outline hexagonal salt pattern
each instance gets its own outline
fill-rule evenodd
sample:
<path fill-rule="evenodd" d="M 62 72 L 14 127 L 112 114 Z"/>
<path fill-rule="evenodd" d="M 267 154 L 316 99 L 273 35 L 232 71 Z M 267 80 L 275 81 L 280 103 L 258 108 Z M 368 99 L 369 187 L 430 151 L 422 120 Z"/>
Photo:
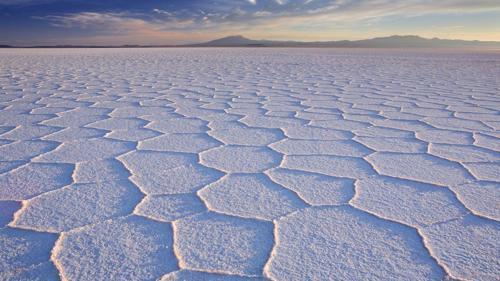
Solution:
<path fill-rule="evenodd" d="M 59 50 L 15 49 L 0 51 L 0 257 L 0 280 L 407 280 L 498 280 L 500 176 L 500 151 L 498 77 L 499 54 L 495 53 L 435 53 L 412 51 L 400 52 L 316 49 L 69 49 Z"/>
<path fill-rule="evenodd" d="M 261 275 L 263 267 L 273 246 L 273 242 L 268 238 L 273 232 L 272 224 L 265 222 L 237 217 L 208 213 L 182 219 L 174 224 L 176 237 L 183 238 L 176 241 L 175 245 L 181 267 L 196 270 L 241 275 Z"/>
<path fill-rule="evenodd" d="M 234 146 L 225 146 L 203 152 L 200 157 L 202 163 L 206 166 L 215 168 L 228 173 L 255 173 L 262 172 L 268 169 L 279 165 L 281 159 L 281 155 L 266 147 Z"/>
<path fill-rule="evenodd" d="M 43 233 L 11 228 L 0 228 L 0 246 L 2 250 L 0 253 L 0 280 L 58 280 L 58 273 L 56 268 L 50 260 L 51 253 L 57 238 L 56 234 Z"/>
<path fill-rule="evenodd" d="M 197 159 L 194 155 L 188 154 L 151 151 L 146 151 L 139 150 L 118 157 L 132 173 L 131 179 L 145 194 L 177 194 L 194 192 L 206 185 L 216 180 L 222 176 L 222 173 L 199 164 Z"/>
<path fill-rule="evenodd" d="M 139 217 L 129 216 L 99 223 L 65 233 L 58 241 L 53 255 L 57 262 L 63 278 L 74 280 L 100 280 L 104 279 L 127 280 L 154 280 L 169 272 L 177 270 L 177 261 L 173 251 L 172 242 L 173 244 L 171 225 Z"/>
<path fill-rule="evenodd" d="M 279 230 L 277 240 L 280 241 L 274 250 L 266 269 L 267 274 L 273 279 L 288 280 L 328 280 L 333 274 L 340 280 L 363 280 L 373 278 L 386 280 L 395 279 L 402 279 L 429 280 L 438 279 L 443 273 L 439 266 L 433 262 L 422 244 L 421 239 L 415 230 L 398 224 L 382 220 L 350 207 L 324 207 L 322 208 L 311 208 L 300 211 L 276 222 Z"/>
<path fill-rule="evenodd" d="M 13 226 L 51 232 L 62 232 L 86 225 L 104 221 L 110 218 L 126 215 L 132 212 L 141 199 L 142 195 L 139 190 L 128 181 L 111 181 L 107 182 L 103 182 L 83 184 L 74 184 L 34 198 L 25 202 L 23 209 L 12 224 Z"/>
<path fill-rule="evenodd" d="M 204 200 L 209 208 L 216 211 L 236 216 L 269 220 L 282 216 L 304 206 L 301 200 L 292 192 L 270 181 L 265 175 L 259 174 L 239 174 L 235 175 L 229 175 L 215 183 L 209 185 L 197 193 Z"/>

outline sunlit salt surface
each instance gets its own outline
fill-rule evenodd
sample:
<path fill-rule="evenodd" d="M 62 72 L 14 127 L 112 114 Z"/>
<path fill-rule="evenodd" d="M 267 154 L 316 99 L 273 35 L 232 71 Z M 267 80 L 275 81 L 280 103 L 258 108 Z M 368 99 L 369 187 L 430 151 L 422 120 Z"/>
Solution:
<path fill-rule="evenodd" d="M 500 52 L 296 49 L 12 49 L 0 51 L 0 280 L 444 280 L 498 280 L 500 268 Z"/>

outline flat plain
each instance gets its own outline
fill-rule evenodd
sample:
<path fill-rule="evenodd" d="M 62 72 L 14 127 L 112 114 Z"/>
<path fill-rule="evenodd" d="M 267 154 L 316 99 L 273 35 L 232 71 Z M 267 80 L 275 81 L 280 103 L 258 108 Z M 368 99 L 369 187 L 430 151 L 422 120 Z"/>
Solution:
<path fill-rule="evenodd" d="M 0 49 L 0 280 L 444 280 L 500 280 L 500 52 L 250 48 L 172 49 Z"/>

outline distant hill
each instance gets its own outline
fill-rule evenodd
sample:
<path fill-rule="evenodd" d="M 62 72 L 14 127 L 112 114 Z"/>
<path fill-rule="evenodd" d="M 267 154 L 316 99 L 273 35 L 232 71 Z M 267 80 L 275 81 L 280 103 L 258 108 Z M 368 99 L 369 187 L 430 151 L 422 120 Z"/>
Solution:
<path fill-rule="evenodd" d="M 31 46 L 22 48 L 134 48 L 175 47 L 311 47 L 334 48 L 442 48 L 465 49 L 469 48 L 494 49 L 500 49 L 500 42 L 492 41 L 478 41 L 456 40 L 443 39 L 435 38 L 429 39 L 413 35 L 395 35 L 387 37 L 382 37 L 370 39 L 349 41 L 351 40 L 311 42 L 287 41 L 259 40 L 253 40 L 240 35 L 230 36 L 202 43 L 182 45 L 122 45 L 118 46 L 108 45 L 103 46 L 93 45 L 73 45 Z M 0 45 L 0 48 L 14 48 L 14 46 L 4 45 Z"/>
<path fill-rule="evenodd" d="M 500 48 L 500 42 L 490 41 L 477 41 L 455 40 L 433 38 L 429 39 L 413 35 L 407 35 L 403 36 L 399 35 L 369 39 L 351 41 L 347 40 L 337 41 L 311 42 L 285 41 L 257 40 L 248 39 L 240 35 L 235 36 L 231 36 L 203 43 L 186 45 L 192 47 L 252 47 L 256 46 L 263 47 L 319 47 L 342 48 Z"/>
<path fill-rule="evenodd" d="M 203 43 L 196 44 L 192 44 L 192 46 L 212 46 L 216 47 L 229 46 L 256 46 L 265 44 L 265 41 L 254 40 L 246 38 L 240 35 L 235 35 L 237 36 L 230 36 Z M 267 42 L 272 43 L 272 40 Z"/>

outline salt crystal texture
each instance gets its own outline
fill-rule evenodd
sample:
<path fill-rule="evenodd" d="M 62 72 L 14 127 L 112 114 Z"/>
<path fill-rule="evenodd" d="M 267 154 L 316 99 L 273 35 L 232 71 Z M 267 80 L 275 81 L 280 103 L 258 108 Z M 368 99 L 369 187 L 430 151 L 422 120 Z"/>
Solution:
<path fill-rule="evenodd" d="M 2 49 L 0 55 L 0 280 L 459 280 L 498 280 L 500 252 L 500 86 L 499 81 L 500 53 L 494 52 L 248 48 L 217 49 Z"/>

